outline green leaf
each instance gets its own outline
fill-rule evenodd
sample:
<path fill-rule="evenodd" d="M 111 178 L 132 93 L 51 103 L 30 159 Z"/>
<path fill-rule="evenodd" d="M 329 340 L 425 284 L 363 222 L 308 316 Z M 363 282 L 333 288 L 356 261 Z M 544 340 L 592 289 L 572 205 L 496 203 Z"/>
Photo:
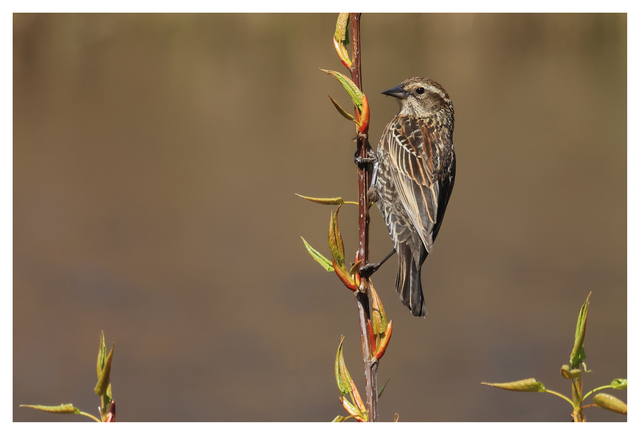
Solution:
<path fill-rule="evenodd" d="M 344 422 L 348 417 L 343 416 L 339 415 L 335 417 L 331 422 Z"/>
<path fill-rule="evenodd" d="M 345 44 L 348 44 L 348 29 L 349 13 L 340 13 L 336 24 L 336 28 L 333 39 L 334 46 L 343 64 L 347 68 L 351 68 L 352 64 L 347 50 Z"/>
<path fill-rule="evenodd" d="M 382 387 L 378 389 L 377 394 L 378 398 L 380 398 L 387 385 L 390 380 L 390 377 L 383 385 Z"/>
<path fill-rule="evenodd" d="M 611 387 L 615 389 L 622 390 L 626 390 L 627 388 L 627 379 L 623 379 L 617 378 L 619 379 L 614 379 L 611 384 Z"/>
<path fill-rule="evenodd" d="M 333 273 L 334 269 L 332 263 L 332 262 L 325 257 L 315 249 L 309 245 L 307 241 L 302 237 L 301 237 L 306 249 L 313 258 L 326 270 Z"/>
<path fill-rule="evenodd" d="M 110 382 L 109 383 L 107 389 L 104 395 L 105 397 L 105 403 L 108 404 L 113 401 L 112 388 L 112 386 Z"/>
<path fill-rule="evenodd" d="M 99 396 L 105 395 L 109 386 L 111 365 L 114 351 L 114 343 L 109 353 L 109 354 L 105 356 L 106 352 L 106 348 L 104 338 L 104 333 L 102 333 L 101 340 L 101 344 L 98 357 L 97 370 L 98 380 L 94 390 L 95 394 Z"/>
<path fill-rule="evenodd" d="M 567 365 L 563 365 L 561 369 L 561 373 L 564 378 L 567 379 L 578 379 L 581 377 L 582 371 L 579 369 L 572 369 Z"/>
<path fill-rule="evenodd" d="M 491 383 L 481 382 L 481 384 L 490 386 L 511 391 L 524 392 L 544 392 L 546 389 L 542 383 L 538 382 L 533 378 L 523 380 L 506 383 Z"/>
<path fill-rule="evenodd" d="M 352 101 L 357 108 L 359 112 L 362 110 L 363 99 L 362 96 L 362 92 L 355 84 L 352 80 L 343 74 L 336 71 L 320 69 L 324 72 L 336 78 L 343 86 L 349 95 Z"/>
<path fill-rule="evenodd" d="M 329 198 L 319 198 L 304 196 L 296 193 L 294 194 L 298 196 L 309 201 L 325 205 L 334 205 L 349 204 L 353 204 L 358 205 L 358 203 L 353 201 L 344 201 L 341 197 Z"/>
<path fill-rule="evenodd" d="M 388 322 L 384 308 L 380 299 L 378 295 L 373 286 L 372 282 L 369 283 L 370 296 L 372 307 L 371 314 L 372 326 L 375 334 L 379 335 L 383 335 L 386 331 L 389 322 Z"/>
<path fill-rule="evenodd" d="M 20 407 L 26 407 L 35 409 L 51 413 L 64 414 L 80 414 L 80 410 L 70 403 L 68 404 L 63 404 L 56 406 L 31 405 L 20 405 Z"/>
<path fill-rule="evenodd" d="M 348 371 L 344 360 L 343 351 L 343 346 L 344 336 L 341 336 L 341 340 L 338 349 L 336 357 L 335 366 L 335 374 L 338 388 L 342 398 L 347 394 L 352 392 L 352 379 Z"/>
<path fill-rule="evenodd" d="M 345 45 L 349 43 L 348 29 L 349 17 L 350 13 L 339 13 L 339 15 L 336 24 L 336 29 L 334 34 L 334 38 L 338 41 Z"/>
<path fill-rule="evenodd" d="M 97 360 L 97 375 L 99 379 L 101 374 L 103 370 L 106 359 L 106 346 L 105 342 L 104 333 L 105 332 L 101 331 L 100 343 L 99 348 L 99 352 Z"/>
<path fill-rule="evenodd" d="M 593 401 L 598 407 L 612 411 L 618 413 L 626 415 L 627 413 L 627 405 L 622 401 L 613 396 L 604 393 L 600 393 L 593 396 Z"/>
<path fill-rule="evenodd" d="M 331 100 L 335 107 L 342 116 L 348 120 L 354 122 L 355 124 L 356 120 L 355 117 L 352 115 L 346 112 L 339 104 L 339 103 L 330 96 L 329 95 L 330 100 Z"/>
<path fill-rule="evenodd" d="M 332 256 L 339 268 L 343 270 L 346 274 L 344 251 L 344 246 L 338 223 L 338 215 L 341 205 L 338 205 L 335 211 L 331 213 L 328 240 Z"/>
<path fill-rule="evenodd" d="M 580 311 L 576 328 L 574 346 L 570 356 L 570 364 L 572 369 L 577 369 L 582 362 L 586 359 L 586 354 L 584 348 L 584 343 L 586 331 L 587 320 L 589 303 L 589 299 L 592 293 L 590 292 Z"/>
<path fill-rule="evenodd" d="M 359 260 L 359 261 L 353 264 L 349 271 L 349 275 L 353 275 L 358 274 L 361 266 L 363 262 L 363 260 Z"/>

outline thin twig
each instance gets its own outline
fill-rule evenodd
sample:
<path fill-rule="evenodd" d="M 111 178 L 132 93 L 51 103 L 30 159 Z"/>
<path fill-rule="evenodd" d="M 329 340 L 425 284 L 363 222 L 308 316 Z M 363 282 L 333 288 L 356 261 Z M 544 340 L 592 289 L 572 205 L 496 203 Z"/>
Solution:
<path fill-rule="evenodd" d="M 368 421 L 378 422 L 377 401 L 377 373 L 378 361 L 373 357 L 368 336 L 367 324 L 370 320 L 368 279 L 362 278 L 364 282 L 362 286 L 366 289 L 365 293 L 357 292 L 356 297 L 359 319 L 364 364 L 365 368 L 366 396 L 366 403 L 368 414 Z M 359 219 L 359 245 L 358 258 L 362 260 L 362 264 L 368 264 L 368 247 L 369 231 L 368 202 L 367 193 L 370 181 L 370 175 L 366 165 L 358 165 Z M 360 35 L 360 13 L 350 13 L 350 21 L 352 44 L 352 64 L 350 68 L 352 81 L 362 90 Z M 357 146 L 360 157 L 364 159 L 368 157 L 367 153 L 370 148 L 367 134 L 361 134 L 356 128 Z"/>

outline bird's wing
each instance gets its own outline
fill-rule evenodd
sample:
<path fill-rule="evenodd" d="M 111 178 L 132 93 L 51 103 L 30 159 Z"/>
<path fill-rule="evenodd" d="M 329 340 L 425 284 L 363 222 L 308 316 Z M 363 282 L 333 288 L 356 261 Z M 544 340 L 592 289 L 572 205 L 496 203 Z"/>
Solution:
<path fill-rule="evenodd" d="M 428 252 L 431 252 L 434 234 L 434 227 L 438 226 L 438 213 L 440 186 L 436 175 L 438 162 L 437 153 L 433 146 L 434 136 L 425 122 L 414 118 L 404 117 L 398 117 L 389 126 L 383 139 L 383 145 L 386 149 L 390 158 L 391 178 L 410 219 L 417 231 Z"/>

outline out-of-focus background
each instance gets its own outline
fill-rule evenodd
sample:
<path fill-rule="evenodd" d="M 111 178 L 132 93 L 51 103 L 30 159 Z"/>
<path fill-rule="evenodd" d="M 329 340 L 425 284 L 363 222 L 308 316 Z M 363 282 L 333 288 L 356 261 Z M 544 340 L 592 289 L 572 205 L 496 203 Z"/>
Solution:
<path fill-rule="evenodd" d="M 14 19 L 14 163 L 13 417 L 15 421 L 78 421 L 83 417 L 46 414 L 17 405 L 69 403 L 93 413 L 99 401 L 93 393 L 99 334 L 116 343 L 112 379 L 118 421 L 328 421 L 342 413 L 332 366 L 342 333 L 347 364 L 360 389 L 364 389 L 356 308 L 351 292 L 306 254 L 300 236 L 328 256 L 327 231 L 331 207 L 312 204 L 293 195 L 357 198 L 353 125 L 337 114 L 326 94 L 351 107 L 339 83 L 318 68 L 345 71 L 332 48 L 335 14 L 15 14 Z M 626 196 L 626 14 L 366 14 L 362 16 L 363 84 L 372 109 L 371 142 L 374 147 L 384 126 L 397 111 L 396 101 L 379 93 L 414 75 L 432 77 L 450 93 L 456 110 L 457 181 L 442 230 L 422 273 L 429 318 L 416 320 L 395 296 L 395 257 L 373 277 L 393 326 L 393 339 L 379 369 L 379 384 L 391 379 L 380 401 L 381 420 L 390 421 L 397 412 L 401 421 L 569 421 L 571 405 L 552 395 L 511 393 L 479 385 L 534 377 L 551 389 L 570 395 L 570 383 L 560 376 L 560 365 L 568 363 L 579 307 L 592 291 L 586 342 L 586 391 L 627 375 Z M 371 222 L 371 260 L 381 259 L 393 247 L 376 207 Z M 356 251 L 356 208 L 344 206 L 339 217 L 349 258 Z M 590 421 L 625 421 L 627 417 L 594 408 L 585 411 Z M 625 401 L 627 391 L 608 391 Z"/>

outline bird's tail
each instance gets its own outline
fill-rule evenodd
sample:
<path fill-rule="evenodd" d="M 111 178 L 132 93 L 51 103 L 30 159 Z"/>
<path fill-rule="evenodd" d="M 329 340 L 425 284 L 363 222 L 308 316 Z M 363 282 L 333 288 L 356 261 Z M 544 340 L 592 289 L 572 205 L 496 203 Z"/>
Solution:
<path fill-rule="evenodd" d="M 407 244 L 399 243 L 396 249 L 398 255 L 399 265 L 398 273 L 396 281 L 396 289 L 403 304 L 409 308 L 414 316 L 423 317 L 427 317 L 427 310 L 422 291 L 421 280 L 421 266 L 426 258 L 427 253 L 424 249 L 424 255 L 420 255 L 419 264 L 416 265 L 410 248 Z"/>

